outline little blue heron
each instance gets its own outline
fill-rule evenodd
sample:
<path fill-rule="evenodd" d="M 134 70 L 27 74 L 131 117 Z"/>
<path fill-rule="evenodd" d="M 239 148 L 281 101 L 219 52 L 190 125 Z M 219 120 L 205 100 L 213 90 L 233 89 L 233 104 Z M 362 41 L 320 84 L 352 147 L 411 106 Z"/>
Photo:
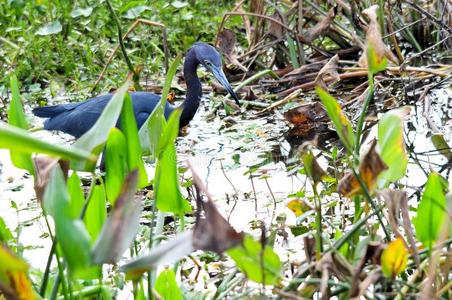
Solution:
<path fill-rule="evenodd" d="M 185 99 L 181 105 L 183 109 L 180 119 L 180 127 L 186 126 L 193 118 L 200 104 L 202 93 L 202 88 L 201 83 L 197 75 L 197 67 L 202 64 L 206 69 L 212 73 L 219 82 L 230 94 L 239 106 L 239 101 L 227 79 L 222 69 L 222 64 L 221 57 L 214 47 L 202 42 L 196 42 L 187 53 L 184 64 L 184 75 L 187 86 L 187 91 Z M 49 130 L 58 130 L 69 134 L 77 138 L 81 136 L 93 126 L 101 114 L 106 105 L 111 98 L 113 94 L 107 94 L 92 98 L 82 102 L 43 107 L 38 107 L 33 109 L 33 114 L 39 117 L 48 118 L 44 123 L 44 129 Z M 132 99 L 134 112 L 138 128 L 140 128 L 155 108 L 160 100 L 160 95 L 148 92 L 131 92 L 130 95 Z M 166 103 L 164 115 L 167 119 L 176 106 Z"/>

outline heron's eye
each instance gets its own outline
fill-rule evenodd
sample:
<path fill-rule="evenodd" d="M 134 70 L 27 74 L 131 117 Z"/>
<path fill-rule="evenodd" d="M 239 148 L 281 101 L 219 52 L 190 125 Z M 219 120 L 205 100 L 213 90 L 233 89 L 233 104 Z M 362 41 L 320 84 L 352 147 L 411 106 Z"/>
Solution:
<path fill-rule="evenodd" d="M 205 64 L 208 66 L 212 66 L 212 63 L 210 61 L 206 60 L 205 59 Z"/>

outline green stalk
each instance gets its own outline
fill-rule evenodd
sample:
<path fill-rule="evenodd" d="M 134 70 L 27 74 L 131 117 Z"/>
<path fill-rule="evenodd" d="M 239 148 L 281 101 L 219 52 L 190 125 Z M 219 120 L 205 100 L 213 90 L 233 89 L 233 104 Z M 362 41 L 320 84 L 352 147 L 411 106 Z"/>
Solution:
<path fill-rule="evenodd" d="M 317 183 L 313 183 L 313 190 L 315 199 L 314 204 L 315 202 L 316 214 L 316 228 L 317 226 L 315 239 L 316 241 L 316 256 L 318 262 L 321 259 L 321 255 L 323 251 L 322 230 L 322 219 L 321 204 L 321 200 L 317 191 Z"/>
<path fill-rule="evenodd" d="M 355 144 L 355 156 L 359 158 L 359 153 L 361 142 L 361 137 L 363 129 L 364 119 L 365 119 L 370 102 L 373 97 L 375 88 L 374 85 L 374 81 L 373 74 L 369 72 L 368 77 L 369 88 L 369 92 L 365 100 L 362 111 L 359 118 L 356 130 L 357 130 Z"/>

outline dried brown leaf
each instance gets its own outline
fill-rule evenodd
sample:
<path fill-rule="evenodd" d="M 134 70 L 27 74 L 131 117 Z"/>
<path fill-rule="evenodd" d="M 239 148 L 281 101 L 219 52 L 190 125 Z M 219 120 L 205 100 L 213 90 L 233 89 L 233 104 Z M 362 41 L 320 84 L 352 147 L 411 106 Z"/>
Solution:
<path fill-rule="evenodd" d="M 296 125 L 305 124 L 316 122 L 323 121 L 327 119 L 327 115 L 324 107 L 320 102 L 316 101 L 308 104 L 299 106 L 295 108 L 291 109 L 284 113 L 284 118 L 289 122 Z"/>
<path fill-rule="evenodd" d="M 220 213 L 214 204 L 211 196 L 202 181 L 189 162 L 188 164 L 193 176 L 193 183 L 197 192 L 197 219 L 193 234 L 193 246 L 195 250 L 213 251 L 219 254 L 223 253 L 226 250 L 240 244 L 243 240 L 244 236 L 242 232 L 237 232 Z M 201 192 L 205 194 L 208 201 L 204 201 L 201 197 Z M 205 217 L 201 219 L 201 206 L 204 211 Z"/>
<path fill-rule="evenodd" d="M 374 5 L 362 11 L 362 14 L 369 18 L 369 23 L 366 29 L 366 43 L 365 48 L 358 62 L 359 66 L 363 67 L 367 67 L 367 54 L 369 45 L 371 45 L 376 56 L 377 62 L 381 62 L 385 57 L 396 64 L 399 64 L 398 60 L 394 54 L 387 48 L 383 41 L 380 30 L 379 24 L 377 18 L 378 5 Z"/>
<path fill-rule="evenodd" d="M 285 30 L 281 25 L 275 22 L 270 22 L 269 24 L 268 33 L 269 35 L 274 37 L 276 39 L 282 39 L 284 38 Z M 272 18 L 281 22 L 282 23 L 284 23 L 284 20 L 280 12 L 279 11 L 275 11 L 275 12 L 272 16 Z"/>
<path fill-rule="evenodd" d="M 236 43 L 236 39 L 235 34 L 232 30 L 225 28 L 218 34 L 218 46 L 221 51 L 227 59 L 228 61 L 234 65 L 235 65 L 245 72 L 247 72 L 247 68 L 240 63 L 236 57 L 233 52 Z"/>
<path fill-rule="evenodd" d="M 38 201 L 42 201 L 45 189 L 48 183 L 49 177 L 54 167 L 59 164 L 63 172 L 65 179 L 67 179 L 68 172 L 69 168 L 69 162 L 49 157 L 49 156 L 40 155 L 33 158 L 34 161 L 36 173 L 34 177 L 34 187 L 35 191 Z"/>
<path fill-rule="evenodd" d="M 363 158 L 360 163 L 359 169 L 359 173 L 366 186 L 369 191 L 373 191 L 379 174 L 388 168 L 387 166 L 376 151 L 376 140 L 373 140 L 368 151 Z M 338 192 L 346 197 L 351 197 L 361 192 L 361 188 L 359 182 L 352 172 L 353 171 L 348 171 L 339 182 L 338 187 Z"/>
<path fill-rule="evenodd" d="M 339 78 L 338 69 L 339 57 L 337 54 L 331 58 L 322 68 L 319 72 L 315 79 L 315 85 L 317 85 L 321 86 L 324 90 L 328 90 L 328 88 L 324 80 L 325 76 L 328 75 L 332 77 L 334 79 L 328 83 L 332 84 L 340 81 L 340 76 Z"/>
<path fill-rule="evenodd" d="M 329 11 L 325 17 L 318 23 L 313 27 L 309 29 L 303 37 L 304 41 L 305 42 L 309 44 L 318 37 L 325 34 L 328 30 L 332 23 L 337 12 L 337 8 L 333 6 Z"/>

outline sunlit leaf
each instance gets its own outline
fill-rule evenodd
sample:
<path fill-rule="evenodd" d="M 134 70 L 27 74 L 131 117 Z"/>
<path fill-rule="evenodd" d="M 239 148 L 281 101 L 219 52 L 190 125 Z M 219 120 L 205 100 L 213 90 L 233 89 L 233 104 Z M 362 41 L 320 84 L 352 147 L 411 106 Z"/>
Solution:
<path fill-rule="evenodd" d="M 17 78 L 13 73 L 10 78 L 11 96 L 11 100 L 8 109 L 8 123 L 19 128 L 24 129 L 28 129 L 28 123 L 27 123 L 23 107 L 20 96 L 18 83 Z M 24 169 L 33 174 L 35 173 L 34 166 L 30 153 L 22 153 L 14 151 L 10 151 L 11 161 L 17 168 Z"/>
<path fill-rule="evenodd" d="M 437 173 L 431 173 L 426 184 L 418 207 L 416 216 L 413 220 L 418 240 L 421 241 L 424 247 L 431 249 L 436 241 L 438 239 L 447 217 L 447 205 L 445 193 L 448 187 L 448 182 Z"/>
<path fill-rule="evenodd" d="M 83 220 L 89 233 L 91 237 L 92 245 L 99 235 L 102 228 L 106 219 L 107 212 L 106 209 L 106 196 L 105 189 L 104 185 L 101 180 L 99 184 L 94 187 L 86 209 L 86 212 Z"/>
<path fill-rule="evenodd" d="M 368 66 L 369 71 L 373 74 L 375 74 L 386 69 L 387 65 L 387 60 L 385 55 L 383 51 L 383 56 L 379 55 L 375 50 L 375 48 L 372 44 L 368 44 L 367 50 Z"/>
<path fill-rule="evenodd" d="M 121 195 L 115 202 L 113 210 L 107 220 L 103 225 L 102 230 L 95 244 L 93 251 L 93 260 L 95 264 L 110 263 L 114 263 L 118 262 L 124 252 L 130 245 L 134 239 L 139 227 L 139 223 L 142 207 L 140 199 L 135 199 L 134 196 L 136 190 L 138 178 L 138 171 L 136 170 L 127 176 L 122 187 Z"/>
<path fill-rule="evenodd" d="M 271 285 L 276 283 L 279 279 L 281 275 L 281 270 L 282 264 L 278 256 L 268 244 L 262 250 L 262 245 L 250 236 L 244 236 L 243 244 L 227 251 L 228 255 L 234 260 L 238 268 L 251 280 L 260 283 Z"/>
<path fill-rule="evenodd" d="M 162 299 L 183 300 L 182 293 L 179 288 L 179 286 L 176 280 L 175 274 L 173 270 L 168 268 L 162 271 L 159 275 L 155 283 L 154 287 Z"/>
<path fill-rule="evenodd" d="M 73 147 L 68 148 L 54 144 L 49 143 L 34 137 L 27 131 L 19 128 L 14 127 L 0 121 L 0 148 L 23 153 L 38 153 L 47 154 L 54 157 L 59 157 L 70 160 L 89 160 L 92 162 L 96 162 L 96 156 L 84 150 L 72 148 Z"/>
<path fill-rule="evenodd" d="M 159 210 L 163 212 L 171 212 L 179 215 L 191 211 L 191 207 L 187 200 L 184 199 L 180 190 L 177 172 L 177 167 L 176 150 L 175 145 L 171 143 L 161 152 L 155 171 L 155 193 L 156 205 Z"/>
<path fill-rule="evenodd" d="M 388 170 L 381 174 L 380 179 L 386 183 L 395 181 L 401 179 L 405 175 L 408 162 L 403 135 L 403 130 L 404 118 L 409 111 L 405 108 L 392 110 L 384 114 L 378 123 L 378 142 L 380 149 L 381 157 L 388 167 Z"/>
<path fill-rule="evenodd" d="M 387 277 L 394 278 L 399 274 L 405 270 L 407 262 L 408 256 L 408 252 L 403 241 L 401 237 L 398 238 L 391 242 L 384 250 L 381 257 L 381 265 L 383 274 Z"/>
<path fill-rule="evenodd" d="M 449 160 L 452 160 L 452 153 L 451 148 L 447 142 L 446 141 L 443 134 L 439 133 L 436 133 L 431 136 L 431 140 L 436 150 Z"/>
<path fill-rule="evenodd" d="M 336 129 L 338 135 L 341 141 L 349 154 L 353 152 L 355 140 L 355 136 L 350 122 L 347 117 L 342 110 L 340 106 L 334 97 L 320 87 L 316 87 L 316 91 L 321 100 L 325 107 L 328 115 L 332 121 Z"/>
<path fill-rule="evenodd" d="M 124 15 L 123 17 L 127 19 L 133 19 L 138 18 L 141 14 L 147 10 L 151 10 L 151 7 L 143 5 L 139 5 L 129 9 Z"/>
<path fill-rule="evenodd" d="M 122 132 L 123 132 L 127 142 L 127 154 L 129 170 L 138 169 L 139 173 L 138 187 L 142 188 L 148 185 L 148 177 L 144 165 L 141 148 L 136 120 L 134 115 L 132 102 L 129 94 L 126 94 L 120 118 Z"/>
<path fill-rule="evenodd" d="M 69 209 L 71 218 L 76 219 L 74 218 L 79 218 L 84 204 L 85 200 L 83 192 L 81 188 L 81 182 L 79 177 L 76 172 L 73 172 L 67 181 L 67 187 L 70 198 L 70 207 Z"/>
<path fill-rule="evenodd" d="M 111 128 L 115 127 L 121 112 L 125 95 L 132 83 L 131 79 L 129 77 L 126 81 L 115 93 L 104 109 L 94 125 L 73 144 L 73 147 L 90 152 L 100 152 L 101 148 L 100 146 L 106 142 Z M 84 170 L 91 167 L 86 165 L 84 161 L 80 161 L 73 164 L 73 168 L 80 170 Z"/>
<path fill-rule="evenodd" d="M 289 208 L 295 215 L 297 217 L 301 216 L 301 215 L 310 210 L 312 210 L 312 207 L 311 207 L 304 201 L 300 199 L 293 199 L 286 204 L 287 208 Z"/>
<path fill-rule="evenodd" d="M 90 16 L 93 10 L 93 8 L 91 7 L 83 8 L 79 7 L 72 10 L 71 15 L 72 18 L 76 18 L 81 16 L 88 17 Z"/>
<path fill-rule="evenodd" d="M 128 171 L 127 162 L 128 151 L 124 134 L 118 128 L 112 128 L 108 137 L 106 145 L 105 158 L 105 167 L 106 173 L 105 180 L 106 194 L 111 205 L 114 205 L 117 198 L 121 191 L 121 186 Z"/>
<path fill-rule="evenodd" d="M 37 32 L 36 31 L 36 35 L 40 35 L 43 36 L 56 34 L 62 31 L 62 27 L 61 23 L 57 20 L 50 23 L 48 23 L 39 28 Z"/>
<path fill-rule="evenodd" d="M 27 272 L 28 270 L 28 264 L 26 263 L 21 259 L 15 256 L 9 249 L 4 246 L 0 245 L 0 272 Z"/>
<path fill-rule="evenodd" d="M 44 196 L 44 205 L 46 212 L 52 216 L 55 224 L 55 234 L 71 273 L 77 276 L 86 270 L 90 263 L 90 236 L 81 220 L 71 218 L 71 212 L 69 204 L 69 196 L 66 187 L 63 174 L 58 164 L 52 171 Z"/>
<path fill-rule="evenodd" d="M 11 232 L 4 221 L 2 217 L 0 215 L 0 243 L 7 243 L 7 242 L 12 240 L 13 238 L 13 236 Z"/>
<path fill-rule="evenodd" d="M 172 80 L 177 70 L 177 68 L 181 61 L 181 56 L 177 56 L 171 65 L 166 76 L 165 83 L 162 92 L 161 98 L 158 104 L 149 117 L 142 126 L 139 131 L 139 140 L 140 140 L 143 153 L 149 153 L 155 158 L 158 156 L 156 150 L 158 146 L 159 140 L 162 135 L 164 126 L 165 126 L 166 122 L 164 115 L 164 111 L 167 99 L 168 94 L 170 89 Z"/>

